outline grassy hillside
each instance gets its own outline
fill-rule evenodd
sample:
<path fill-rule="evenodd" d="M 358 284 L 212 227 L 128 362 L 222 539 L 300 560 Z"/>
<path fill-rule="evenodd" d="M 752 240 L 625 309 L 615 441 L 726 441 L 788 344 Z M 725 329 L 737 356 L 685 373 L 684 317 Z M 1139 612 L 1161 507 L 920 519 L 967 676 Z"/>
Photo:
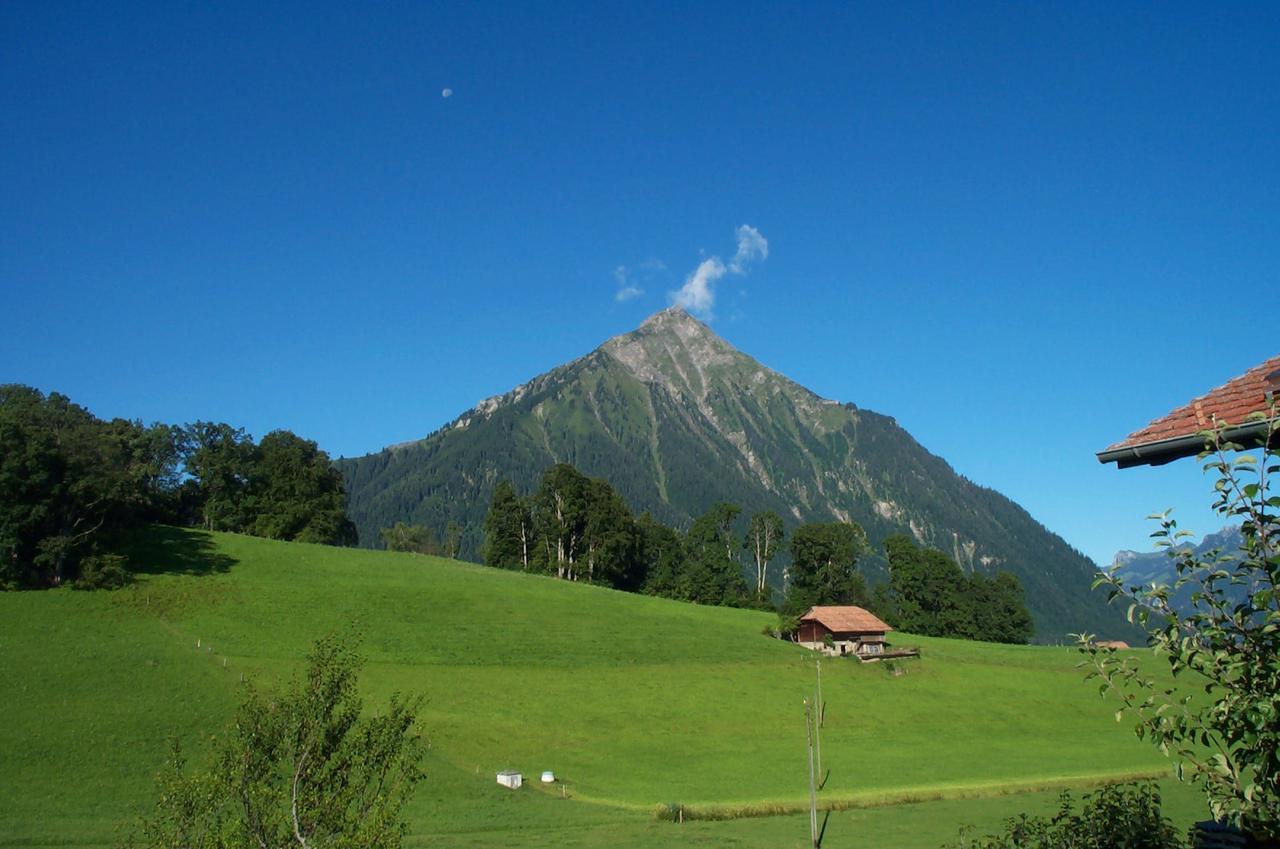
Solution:
<path fill-rule="evenodd" d="M 87 594 L 66 590 L 0 595 L 0 709 L 7 720 L 0 729 L 0 845 L 106 845 L 145 802 L 168 735 L 179 734 L 197 753 L 229 715 L 242 676 L 268 682 L 293 675 L 316 635 L 356 628 L 368 661 L 363 682 L 371 705 L 398 689 L 427 695 L 421 721 L 432 742 L 427 777 L 411 809 L 415 845 L 506 845 L 650 845 L 675 839 L 694 845 L 788 845 L 807 831 L 797 817 L 673 827 L 650 819 L 654 806 L 671 801 L 712 810 L 800 806 L 806 797 L 802 699 L 813 690 L 813 655 L 761 635 L 770 614 L 695 606 L 418 556 L 280 543 L 244 537 L 156 528 L 137 553 L 155 571 L 124 592 Z M 833 660 L 824 663 L 823 687 L 829 706 L 822 753 L 831 775 L 823 801 L 848 805 L 977 795 L 1167 769 L 1167 764 L 1112 719 L 1113 707 L 1082 682 L 1070 649 L 985 645 L 899 636 L 924 648 L 924 657 L 891 676 L 885 666 Z M 1012 797 L 976 803 L 938 802 L 928 815 L 915 806 L 853 811 L 836 820 L 872 828 L 887 843 L 861 836 L 859 845 L 937 845 L 900 821 L 907 812 L 928 816 L 948 838 L 965 811 L 992 820 L 1020 806 Z M 512 793 L 493 784 L 495 770 L 555 771 L 564 784 Z M 1025 804 L 1049 804 L 1042 794 Z"/>

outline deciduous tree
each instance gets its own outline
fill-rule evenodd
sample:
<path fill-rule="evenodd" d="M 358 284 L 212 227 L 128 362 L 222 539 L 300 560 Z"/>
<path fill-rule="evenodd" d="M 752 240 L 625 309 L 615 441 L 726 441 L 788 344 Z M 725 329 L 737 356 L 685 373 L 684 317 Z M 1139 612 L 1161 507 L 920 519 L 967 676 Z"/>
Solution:
<path fill-rule="evenodd" d="M 864 580 L 856 567 L 859 556 L 867 549 L 866 535 L 861 527 L 852 522 L 807 523 L 796 529 L 790 541 L 792 556 L 786 606 L 788 612 L 801 612 L 813 605 L 866 605 L 870 601 Z"/>
<path fill-rule="evenodd" d="M 560 463 L 547 470 L 533 499 L 533 520 L 543 547 L 542 554 L 546 569 L 563 579 L 577 580 L 580 570 L 579 560 L 587 516 L 587 478 L 571 465 Z"/>
<path fill-rule="evenodd" d="M 765 511 L 752 514 L 743 542 L 743 548 L 747 550 L 753 558 L 756 569 L 755 591 L 758 599 L 765 599 L 768 587 L 767 578 L 768 567 L 783 543 L 785 536 L 785 529 L 781 517 L 773 511 Z"/>
<path fill-rule="evenodd" d="M 334 545 L 354 545 L 356 541 L 355 527 L 346 516 L 343 480 L 327 454 L 313 441 L 302 438 L 286 430 L 277 430 L 267 434 L 251 454 L 248 495 L 251 517 L 245 529 L 251 534 L 268 538 Z"/>
<path fill-rule="evenodd" d="M 738 547 L 733 525 L 741 511 L 737 505 L 720 502 L 694 520 L 686 536 L 684 547 L 686 559 L 677 585 L 676 596 L 705 604 L 737 605 L 746 600 L 747 590 L 740 563 L 735 555 Z"/>
<path fill-rule="evenodd" d="M 379 536 L 389 551 L 415 553 L 429 555 L 438 555 L 442 551 L 434 533 L 429 528 L 419 525 L 411 525 L 398 521 L 393 527 L 380 529 Z"/>
<path fill-rule="evenodd" d="M 1148 631 L 1152 652 L 1139 655 L 1098 648 L 1090 635 L 1081 635 L 1081 647 L 1103 692 L 1118 695 L 1123 707 L 1115 714 L 1118 722 L 1126 712 L 1136 720 L 1135 731 L 1176 761 L 1176 774 L 1203 787 L 1215 816 L 1231 820 L 1264 841 L 1280 841 L 1280 498 L 1273 490 L 1272 477 L 1280 472 L 1280 407 L 1273 405 L 1265 418 L 1270 449 L 1232 457 L 1242 446 L 1224 441 L 1221 430 L 1208 434 L 1210 448 L 1201 455 L 1206 470 L 1216 474 L 1214 509 L 1224 519 L 1241 522 L 1243 541 L 1239 552 L 1212 551 L 1198 556 L 1168 512 L 1157 516 L 1161 528 L 1153 535 L 1174 561 L 1178 576 L 1172 586 L 1127 587 L 1115 571 L 1100 576 L 1094 585 L 1105 587 L 1112 599 L 1128 598 L 1130 617 Z M 1169 601 L 1182 588 L 1191 588 L 1191 612 L 1180 612 Z M 1151 673 L 1152 662 L 1167 668 L 1181 682 L 1176 686 L 1162 682 Z"/>

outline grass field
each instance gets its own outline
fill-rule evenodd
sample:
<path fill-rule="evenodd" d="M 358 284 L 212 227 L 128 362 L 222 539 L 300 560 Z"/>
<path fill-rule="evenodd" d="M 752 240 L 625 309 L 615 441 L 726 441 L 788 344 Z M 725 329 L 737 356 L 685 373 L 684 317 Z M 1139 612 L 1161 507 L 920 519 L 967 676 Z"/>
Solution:
<path fill-rule="evenodd" d="M 322 633 L 354 629 L 362 635 L 367 705 L 378 704 L 395 690 L 425 694 L 421 722 L 431 742 L 426 779 L 410 809 L 413 846 L 792 846 L 807 839 L 807 818 L 795 814 L 677 825 L 655 821 L 653 809 L 670 801 L 707 815 L 799 811 L 807 798 L 802 699 L 814 688 L 813 655 L 760 634 L 773 617 L 758 612 L 699 607 L 424 557 L 271 542 L 247 537 L 157 529 L 136 552 L 152 573 L 116 593 L 39 592 L 0 594 L 0 825 L 0 846 L 110 845 L 147 802 L 169 735 L 178 735 L 198 757 L 231 714 L 242 677 L 270 684 L 295 674 L 310 643 Z M 953 838 L 961 822 L 993 829 L 1004 815 L 1052 808 L 1056 792 L 1024 792 L 1138 774 L 1168 774 L 1168 763 L 1112 719 L 1115 706 L 1082 681 L 1073 649 L 1010 647 L 894 635 L 925 650 L 922 659 L 898 663 L 899 677 L 880 665 L 833 659 L 823 663 L 823 688 L 828 707 L 822 757 L 831 774 L 820 801 L 847 809 L 832 815 L 826 846 L 925 847 Z M 511 792 L 494 784 L 493 773 L 511 766 L 533 776 L 552 768 L 563 783 Z M 1184 823 L 1202 815 L 1195 794 L 1168 782 L 1169 811 Z"/>

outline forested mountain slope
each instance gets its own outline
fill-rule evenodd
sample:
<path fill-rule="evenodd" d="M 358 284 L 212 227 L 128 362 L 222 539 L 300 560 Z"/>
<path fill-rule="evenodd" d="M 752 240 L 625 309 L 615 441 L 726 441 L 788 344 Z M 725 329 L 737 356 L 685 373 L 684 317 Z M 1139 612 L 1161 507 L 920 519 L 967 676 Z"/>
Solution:
<path fill-rule="evenodd" d="M 376 544 L 378 529 L 402 520 L 442 530 L 451 520 L 464 526 L 462 556 L 477 557 L 489 497 L 497 481 L 510 478 L 521 491 L 531 491 L 544 469 L 557 462 L 570 462 L 589 475 L 608 479 L 637 513 L 648 510 L 660 521 L 682 528 L 717 501 L 731 501 L 749 513 L 771 508 L 795 523 L 839 519 L 862 524 L 874 546 L 891 533 L 905 532 L 952 555 L 964 569 L 986 573 L 1009 569 L 1022 580 L 1040 641 L 1056 641 L 1079 630 L 1133 637 L 1121 616 L 1089 589 L 1095 566 L 1006 497 L 958 476 L 944 460 L 928 452 L 890 417 L 823 398 L 743 354 L 682 310 L 670 309 L 654 315 L 633 332 L 612 339 L 593 352 L 476 406 L 426 439 L 341 463 L 350 499 L 349 509 L 364 545 Z M 866 567 L 874 580 L 882 560 L 871 558 Z"/>

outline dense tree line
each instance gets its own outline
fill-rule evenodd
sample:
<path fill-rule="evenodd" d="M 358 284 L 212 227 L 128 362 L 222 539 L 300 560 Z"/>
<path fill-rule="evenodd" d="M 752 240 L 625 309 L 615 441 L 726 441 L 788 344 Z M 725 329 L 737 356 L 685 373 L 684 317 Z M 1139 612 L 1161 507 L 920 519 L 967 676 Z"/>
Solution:
<path fill-rule="evenodd" d="M 947 555 L 935 549 L 921 549 L 909 537 L 899 534 L 885 540 L 885 549 L 889 565 L 890 579 L 886 590 L 879 593 L 880 605 L 888 621 L 898 628 L 919 634 L 1007 643 L 1026 643 L 1033 634 L 1033 624 L 1025 603 L 1025 594 L 1017 577 L 1006 571 L 989 577 L 976 573 L 967 574 Z"/>
<path fill-rule="evenodd" d="M 588 478 L 571 465 L 561 463 L 545 471 L 535 492 L 521 496 L 508 480 L 497 484 L 485 522 L 484 562 L 491 566 L 550 574 L 566 580 L 591 582 L 626 590 L 710 604 L 743 605 L 754 595 L 744 579 L 738 551 L 742 543 L 733 530 L 739 507 L 718 503 L 681 534 L 646 514 L 635 517 L 619 494 L 603 479 Z"/>
<path fill-rule="evenodd" d="M 116 419 L 104 422 L 60 393 L 47 394 L 21 385 L 0 385 L 0 588 L 48 586 L 97 573 L 97 558 L 116 549 L 129 530 L 147 521 L 182 524 L 280 539 L 333 544 L 355 544 L 355 528 L 346 516 L 342 478 L 317 444 L 280 429 L 268 434 L 257 444 L 245 431 L 224 423 L 199 422 L 181 426 Z"/>
<path fill-rule="evenodd" d="M 509 481 L 496 485 L 485 524 L 484 558 L 486 565 L 555 575 L 566 580 L 582 580 L 652 595 L 716 605 L 773 607 L 769 570 L 786 543 L 784 521 L 770 510 L 749 517 L 744 535 L 738 533 L 740 507 L 720 501 L 694 520 L 684 533 L 666 526 L 647 513 L 635 518 L 620 495 L 605 480 L 589 478 L 567 463 L 546 470 L 535 492 L 522 496 Z M 814 523 L 798 527 L 791 542 L 793 561 L 787 575 L 786 607 L 802 610 L 813 604 L 870 603 L 865 584 L 856 568 L 858 556 L 867 550 L 866 536 L 858 526 L 847 523 Z M 743 553 L 755 574 L 752 585 L 744 578 Z"/>
<path fill-rule="evenodd" d="M 859 561 L 872 553 L 866 534 L 855 522 L 802 523 L 788 538 L 782 518 L 772 511 L 761 511 L 745 519 L 745 533 L 738 533 L 742 517 L 739 506 L 720 501 L 694 520 L 683 534 L 645 513 L 636 518 L 607 480 L 589 478 L 563 462 L 547 469 L 535 491 L 522 496 L 508 480 L 497 484 L 484 523 L 484 561 L 488 566 L 549 574 L 568 580 L 593 582 L 624 590 L 707 604 L 774 608 L 776 599 L 768 577 L 778 555 L 786 549 L 792 559 L 783 576 L 783 593 L 777 609 L 791 620 L 814 605 L 856 605 L 868 608 L 900 628 L 915 633 L 1004 642 L 1026 642 L 1033 632 L 1020 583 L 1008 572 L 991 577 L 964 573 L 949 557 L 933 549 L 920 550 L 907 537 L 892 537 L 887 545 L 891 582 L 872 593 L 859 569 Z M 390 548 L 396 529 L 383 531 Z M 412 529 L 399 525 L 401 535 Z M 750 585 L 743 572 L 753 575 Z"/>

